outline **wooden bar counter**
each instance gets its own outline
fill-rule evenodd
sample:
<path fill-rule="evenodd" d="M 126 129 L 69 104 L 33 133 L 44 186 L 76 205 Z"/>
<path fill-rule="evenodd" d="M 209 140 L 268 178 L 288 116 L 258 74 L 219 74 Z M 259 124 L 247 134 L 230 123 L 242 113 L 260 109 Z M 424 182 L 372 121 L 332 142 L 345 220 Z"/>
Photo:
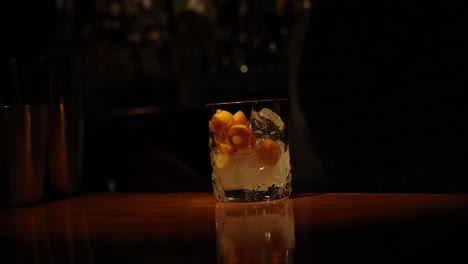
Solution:
<path fill-rule="evenodd" d="M 18 207 L 0 209 L 0 263 L 213 263 L 434 263 L 465 263 L 468 253 L 468 195 L 446 194 L 391 194 L 349 193 L 297 194 L 286 200 L 260 203 L 226 204 L 217 203 L 212 193 L 98 193 L 80 195 L 65 199 Z"/>

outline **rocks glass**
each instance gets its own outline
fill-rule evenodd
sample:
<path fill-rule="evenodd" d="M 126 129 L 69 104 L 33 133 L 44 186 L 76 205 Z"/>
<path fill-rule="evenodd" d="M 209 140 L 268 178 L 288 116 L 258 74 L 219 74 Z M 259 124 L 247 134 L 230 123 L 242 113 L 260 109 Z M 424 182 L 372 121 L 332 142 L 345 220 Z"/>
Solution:
<path fill-rule="evenodd" d="M 208 117 L 210 158 L 212 166 L 212 178 L 214 193 L 218 201 L 225 202 L 254 202 L 276 200 L 288 198 L 291 192 L 291 172 L 288 131 L 289 102 L 287 98 L 275 99 L 244 101 L 207 104 Z"/>

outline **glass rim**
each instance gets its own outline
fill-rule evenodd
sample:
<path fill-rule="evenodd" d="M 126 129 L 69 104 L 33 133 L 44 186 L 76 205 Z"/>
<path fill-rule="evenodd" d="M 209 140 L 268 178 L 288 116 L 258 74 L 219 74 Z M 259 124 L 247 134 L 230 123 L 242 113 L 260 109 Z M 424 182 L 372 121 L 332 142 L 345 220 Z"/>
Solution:
<path fill-rule="evenodd" d="M 287 101 L 290 99 L 287 97 L 283 97 L 281 98 L 264 99 L 252 100 L 247 100 L 233 101 L 225 102 L 213 103 L 209 103 L 205 104 L 205 107 L 215 106 L 226 105 L 245 104 L 260 103 L 274 102 L 280 101 Z"/>

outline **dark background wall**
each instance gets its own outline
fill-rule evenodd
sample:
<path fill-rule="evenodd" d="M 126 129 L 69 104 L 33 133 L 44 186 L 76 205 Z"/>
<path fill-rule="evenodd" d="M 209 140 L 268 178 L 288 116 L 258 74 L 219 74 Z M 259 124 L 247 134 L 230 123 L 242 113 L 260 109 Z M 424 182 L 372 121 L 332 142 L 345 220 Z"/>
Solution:
<path fill-rule="evenodd" d="M 461 6 L 419 1 L 330 1 L 318 1 L 305 25 L 304 47 L 297 76 L 299 101 L 312 136 L 311 146 L 317 159 L 317 172 L 310 177 L 324 190 L 398 192 L 466 192 L 468 185 L 466 165 L 467 157 L 464 142 L 467 130 L 465 90 L 467 86 L 468 32 L 467 21 Z"/>
<path fill-rule="evenodd" d="M 152 1 L 35 1 L 26 5 L 12 1 L 3 8 L 4 46 L 1 59 L 37 54 L 81 57 L 84 74 L 85 143 L 84 169 L 86 188 L 90 191 L 105 191 L 110 188 L 119 191 L 211 191 L 211 182 L 204 103 L 294 96 L 294 120 L 295 137 L 292 142 L 294 190 L 299 191 L 447 192 L 467 192 L 467 177 L 464 168 L 466 152 L 461 143 L 466 131 L 465 104 L 462 92 L 466 85 L 467 27 L 462 8 L 445 4 L 436 5 L 415 1 L 266 1 Z M 291 44 L 295 34 L 304 34 L 304 40 Z M 291 60 L 292 53 L 299 59 L 294 65 Z M 302 33 L 296 28 L 307 27 Z"/>

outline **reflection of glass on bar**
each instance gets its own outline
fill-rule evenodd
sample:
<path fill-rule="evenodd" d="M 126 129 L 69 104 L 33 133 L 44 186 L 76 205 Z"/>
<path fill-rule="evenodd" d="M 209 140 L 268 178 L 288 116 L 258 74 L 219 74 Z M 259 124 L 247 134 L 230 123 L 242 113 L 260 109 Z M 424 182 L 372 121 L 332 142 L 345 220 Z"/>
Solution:
<path fill-rule="evenodd" d="M 218 263 L 293 263 L 293 259 L 295 244 L 293 205 L 292 200 L 288 199 L 269 203 L 252 203 L 246 204 L 218 203 L 216 207 L 216 222 Z"/>

